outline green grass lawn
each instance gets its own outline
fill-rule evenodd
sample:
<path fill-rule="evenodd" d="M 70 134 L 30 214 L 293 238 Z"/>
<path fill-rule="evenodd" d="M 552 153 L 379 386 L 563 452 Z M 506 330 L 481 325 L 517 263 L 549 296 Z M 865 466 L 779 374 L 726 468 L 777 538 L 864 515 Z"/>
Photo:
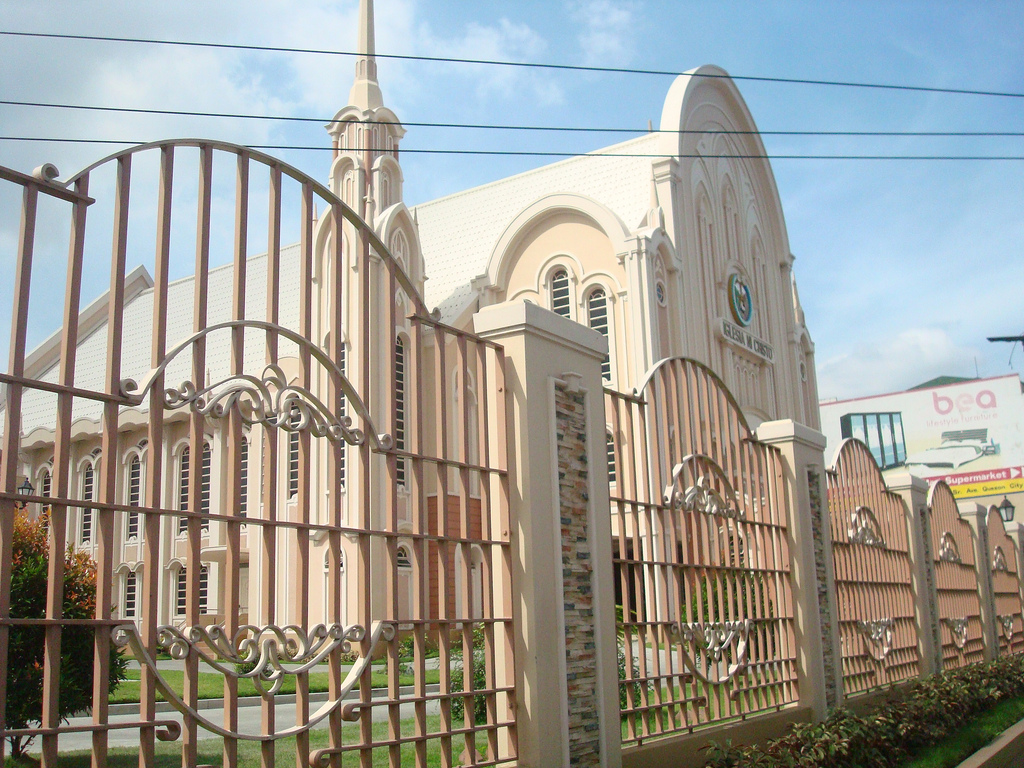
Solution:
<path fill-rule="evenodd" d="M 168 743 L 156 742 L 157 768 L 179 768 L 181 764 L 181 742 Z M 218 738 L 200 740 L 198 744 L 198 764 L 222 766 L 222 741 Z M 139 759 L 138 749 L 110 749 L 108 764 L 109 768 L 137 768 Z M 238 766 L 259 766 L 260 748 L 257 742 L 238 742 Z M 295 738 L 279 740 L 275 745 L 276 764 L 280 766 L 295 765 Z M 90 752 L 63 752 L 60 757 L 61 768 L 90 768 Z M 427 740 L 427 766 L 441 766 L 441 744 L 438 738 Z M 310 731 L 310 752 L 329 746 L 327 730 Z M 372 750 L 372 766 L 388 766 L 388 751 L 385 747 Z M 452 739 L 453 762 L 457 764 L 466 744 L 463 736 Z M 387 723 L 374 723 L 373 728 L 373 741 L 382 741 L 388 738 Z M 413 744 L 402 745 L 402 764 L 414 765 L 415 749 Z M 353 743 L 357 736 L 358 723 L 345 725 L 343 743 Z M 359 766 L 359 752 L 345 754 L 342 764 L 345 768 Z M 436 732 L 440 725 L 440 717 L 427 717 L 427 732 Z M 412 720 L 402 721 L 402 736 L 413 735 Z M 483 741 L 482 733 L 478 738 L 478 743 Z"/>
<path fill-rule="evenodd" d="M 1024 698 L 1017 698 L 1002 702 L 981 715 L 971 723 L 939 743 L 927 748 L 913 760 L 906 764 L 906 768 L 953 768 L 976 751 L 990 743 L 1008 728 L 1024 718 Z"/>
<path fill-rule="evenodd" d="M 121 683 L 110 697 L 111 704 L 138 703 L 140 695 L 140 670 L 132 668 L 128 670 L 128 679 Z M 224 694 L 223 675 L 216 673 L 200 673 L 198 699 L 221 698 Z M 313 672 L 309 674 L 310 692 L 328 692 L 329 682 L 328 672 Z M 175 670 L 162 670 L 161 675 L 179 695 L 183 690 L 184 672 Z M 259 695 L 251 679 L 238 679 L 239 696 L 254 696 Z M 288 675 L 284 679 L 280 694 L 295 694 L 295 676 Z M 372 687 L 386 687 L 388 682 L 386 672 L 372 672 Z M 435 684 L 439 682 L 439 670 L 425 670 L 426 684 Z M 401 685 L 412 685 L 415 679 L 410 675 L 400 675 L 399 680 Z M 157 700 L 165 700 L 162 694 L 157 690 Z"/>

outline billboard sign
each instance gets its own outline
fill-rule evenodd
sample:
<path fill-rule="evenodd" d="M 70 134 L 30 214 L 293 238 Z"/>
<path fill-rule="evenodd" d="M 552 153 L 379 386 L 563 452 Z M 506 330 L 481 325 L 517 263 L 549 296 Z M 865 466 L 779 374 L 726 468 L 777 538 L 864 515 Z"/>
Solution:
<path fill-rule="evenodd" d="M 866 443 L 883 471 L 908 471 L 931 482 L 945 480 L 957 498 L 972 498 L 1024 492 L 1024 400 L 1019 379 L 1015 374 L 996 378 L 973 380 L 931 388 L 821 404 L 822 429 L 828 440 L 827 457 L 831 457 L 843 439 L 853 437 Z"/>

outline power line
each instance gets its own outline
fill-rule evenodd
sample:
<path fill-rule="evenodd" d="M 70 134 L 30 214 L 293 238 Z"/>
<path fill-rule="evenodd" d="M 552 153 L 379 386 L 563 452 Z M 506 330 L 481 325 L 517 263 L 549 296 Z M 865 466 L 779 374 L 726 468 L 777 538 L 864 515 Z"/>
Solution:
<path fill-rule="evenodd" d="M 361 55 L 356 52 L 339 50 L 175 40 L 14 31 L 0 30 L 0 35 L 19 37 L 178 46 L 261 52 L 291 53 L 355 57 Z M 917 92 L 1016 98 L 1024 98 L 1024 93 L 893 84 L 744 75 L 723 75 L 711 73 L 692 73 L 694 77 L 715 78 L 759 82 L 889 90 Z M 687 73 L 677 71 L 615 67 L 607 67 L 498 60 L 376 53 L 375 58 L 442 63 L 451 63 L 586 72 L 676 77 Z"/>
<path fill-rule="evenodd" d="M 1004 131 L 823 131 L 801 130 L 720 130 L 686 129 L 676 130 L 572 126 L 551 126 L 429 122 L 414 122 L 402 121 L 402 126 L 455 129 L 494 130 L 540 132 L 609 133 L 631 134 L 652 133 L 667 134 L 805 136 L 840 137 L 948 137 L 963 138 L 986 137 L 1024 137 L 1024 132 Z M 333 122 L 333 118 L 281 115 L 262 115 L 250 113 L 209 112 L 203 111 L 124 107 L 10 100 L 0 100 L 0 105 L 139 114 L 156 115 L 314 123 L 322 124 Z M 360 124 L 391 125 L 388 121 L 360 120 Z"/>
<path fill-rule="evenodd" d="M 651 153 L 576 152 L 419 148 L 402 148 L 400 154 L 418 154 L 565 158 L 587 157 L 596 158 L 705 159 L 817 160 L 923 161 L 1024 161 L 1024 156 L 964 155 L 850 155 L 828 154 L 677 154 Z M 122 140 L 59 138 L 12 136 L 0 136 L 0 141 L 91 144 L 133 146 L 138 146 L 152 142 Z M 247 149 L 264 150 L 320 151 L 335 151 L 333 147 L 319 145 L 309 146 L 282 144 L 246 144 Z M 350 151 L 365 151 L 353 147 Z"/>

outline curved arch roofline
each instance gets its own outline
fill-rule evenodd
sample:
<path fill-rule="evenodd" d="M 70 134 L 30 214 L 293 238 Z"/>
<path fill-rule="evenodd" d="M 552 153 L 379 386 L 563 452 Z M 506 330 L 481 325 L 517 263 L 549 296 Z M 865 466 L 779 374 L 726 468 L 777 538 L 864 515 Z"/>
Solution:
<path fill-rule="evenodd" d="M 629 228 L 612 210 L 590 197 L 577 194 L 559 193 L 541 197 L 521 211 L 507 226 L 495 245 L 488 260 L 486 274 L 491 285 L 503 284 L 509 264 L 508 258 L 529 231 L 545 219 L 563 212 L 575 213 L 589 219 L 611 240 L 613 247 L 629 237 Z"/>

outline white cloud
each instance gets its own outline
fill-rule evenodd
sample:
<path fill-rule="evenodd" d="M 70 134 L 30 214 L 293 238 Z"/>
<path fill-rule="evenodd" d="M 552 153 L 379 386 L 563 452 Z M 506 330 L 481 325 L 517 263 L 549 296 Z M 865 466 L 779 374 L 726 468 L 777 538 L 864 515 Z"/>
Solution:
<path fill-rule="evenodd" d="M 638 4 L 632 1 L 598 0 L 580 0 L 570 4 L 571 16 L 581 25 L 578 40 L 586 65 L 619 66 L 632 62 L 635 51 L 634 41 L 637 36 L 634 20 L 634 13 L 638 8 Z"/>
<path fill-rule="evenodd" d="M 957 344 L 944 329 L 937 328 L 918 328 L 904 330 L 894 337 L 878 341 L 873 344 L 858 344 L 855 349 L 819 363 L 817 372 L 819 393 L 823 400 L 848 398 L 903 390 L 940 375 L 973 376 L 977 350 Z"/>

